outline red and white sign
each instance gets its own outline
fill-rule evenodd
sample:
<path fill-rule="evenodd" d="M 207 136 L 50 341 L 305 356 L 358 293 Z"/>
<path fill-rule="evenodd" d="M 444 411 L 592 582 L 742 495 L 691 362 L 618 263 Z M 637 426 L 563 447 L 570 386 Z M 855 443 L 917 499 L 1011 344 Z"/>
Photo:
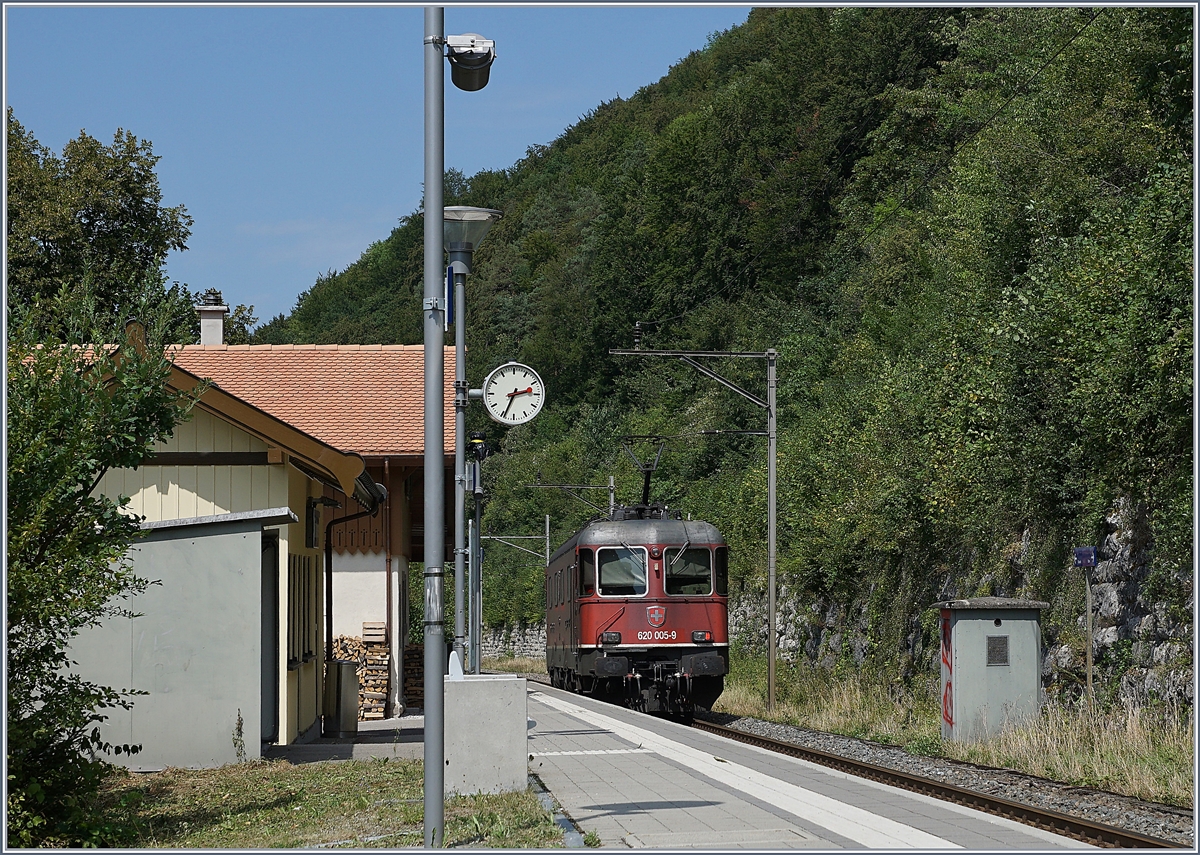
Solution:
<path fill-rule="evenodd" d="M 654 627 L 661 627 L 665 621 L 666 609 L 662 606 L 649 606 L 647 609 L 647 619 L 649 624 Z"/>

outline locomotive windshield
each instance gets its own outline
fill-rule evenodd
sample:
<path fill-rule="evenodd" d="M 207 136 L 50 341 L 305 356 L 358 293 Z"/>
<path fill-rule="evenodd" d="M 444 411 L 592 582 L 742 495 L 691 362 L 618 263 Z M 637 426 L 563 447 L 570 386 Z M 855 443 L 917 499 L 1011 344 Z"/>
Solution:
<path fill-rule="evenodd" d="M 647 589 L 646 561 L 645 550 L 638 548 L 613 547 L 598 549 L 599 587 L 601 596 L 643 596 Z"/>
<path fill-rule="evenodd" d="M 712 593 L 711 554 L 707 548 L 687 548 L 681 555 L 679 548 L 667 548 L 665 555 L 665 565 L 667 569 L 665 581 L 666 593 L 670 595 L 708 595 Z"/>

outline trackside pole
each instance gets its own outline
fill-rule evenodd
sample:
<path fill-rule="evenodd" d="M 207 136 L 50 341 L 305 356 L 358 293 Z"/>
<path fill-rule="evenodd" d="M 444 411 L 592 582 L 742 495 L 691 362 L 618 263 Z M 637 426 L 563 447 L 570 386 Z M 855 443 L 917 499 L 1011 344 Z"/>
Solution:
<path fill-rule="evenodd" d="M 609 355 L 676 358 L 767 411 L 768 463 L 768 644 L 768 687 L 767 710 L 773 713 L 775 706 L 775 679 L 777 648 L 776 609 L 776 519 L 777 515 L 776 464 L 777 449 L 776 366 L 778 352 L 773 349 L 762 352 L 741 352 L 646 350 L 640 348 L 640 324 L 635 330 L 635 350 L 610 349 Z M 767 400 L 761 399 L 696 360 L 697 357 L 738 358 L 761 358 L 767 361 Z M 761 431 L 739 432 L 762 435 Z"/>
<path fill-rule="evenodd" d="M 768 430 L 768 595 L 769 624 L 768 665 L 768 712 L 774 712 L 777 645 L 776 602 L 776 540 L 777 480 L 776 461 L 777 456 L 776 379 L 776 365 L 777 353 L 774 349 L 766 350 L 768 395 L 767 404 Z"/>

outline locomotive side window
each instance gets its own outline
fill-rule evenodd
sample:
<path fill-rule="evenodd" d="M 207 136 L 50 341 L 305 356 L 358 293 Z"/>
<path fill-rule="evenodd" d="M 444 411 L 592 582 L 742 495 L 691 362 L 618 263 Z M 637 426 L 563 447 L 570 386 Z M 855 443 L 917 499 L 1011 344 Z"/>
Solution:
<path fill-rule="evenodd" d="M 728 596 L 728 547 L 721 546 L 716 548 L 715 553 L 715 593 L 720 596 Z"/>
<path fill-rule="evenodd" d="M 598 554 L 599 574 L 599 591 L 602 596 L 643 596 L 647 589 L 646 558 L 645 549 L 639 548 L 612 547 L 600 549 Z"/>
<path fill-rule="evenodd" d="M 580 596 L 591 596 L 595 585 L 595 556 L 592 550 L 581 548 L 578 553 L 580 589 Z"/>
<path fill-rule="evenodd" d="M 708 595 L 712 593 L 712 577 L 711 554 L 707 548 L 688 548 L 682 552 L 679 548 L 667 548 L 664 558 L 666 570 L 665 579 L 665 590 L 668 595 Z"/>

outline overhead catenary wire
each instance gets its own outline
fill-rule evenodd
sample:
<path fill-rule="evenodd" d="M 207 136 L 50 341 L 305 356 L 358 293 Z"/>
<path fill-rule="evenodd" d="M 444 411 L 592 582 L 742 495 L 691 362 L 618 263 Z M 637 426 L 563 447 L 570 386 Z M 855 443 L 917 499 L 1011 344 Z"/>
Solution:
<path fill-rule="evenodd" d="M 720 435 L 730 435 L 763 436 L 767 435 L 767 431 L 761 430 L 712 429 L 702 430 L 670 435 L 655 435 L 643 438 L 655 440 L 654 441 L 689 438 L 697 436 Z"/>

